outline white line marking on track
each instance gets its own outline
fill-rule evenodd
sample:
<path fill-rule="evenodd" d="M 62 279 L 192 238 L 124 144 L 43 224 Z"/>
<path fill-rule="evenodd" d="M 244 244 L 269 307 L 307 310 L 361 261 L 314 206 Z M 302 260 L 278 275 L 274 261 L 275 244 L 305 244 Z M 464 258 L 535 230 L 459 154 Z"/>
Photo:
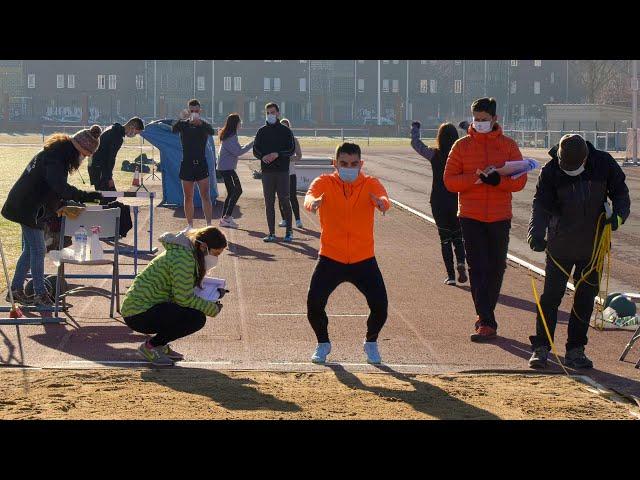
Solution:
<path fill-rule="evenodd" d="M 132 364 L 138 364 L 151 365 L 151 363 L 146 361 L 119 361 L 97 360 L 92 361 L 86 360 L 72 360 L 65 363 L 74 364 L 114 364 L 112 365 L 125 364 L 129 365 Z M 179 361 L 178 364 L 186 364 L 193 365 L 197 364 L 206 365 L 230 365 L 234 362 L 228 361 Z"/>
<path fill-rule="evenodd" d="M 308 313 L 259 313 L 258 316 L 306 316 Z M 328 314 L 327 317 L 368 317 L 368 314 Z"/>

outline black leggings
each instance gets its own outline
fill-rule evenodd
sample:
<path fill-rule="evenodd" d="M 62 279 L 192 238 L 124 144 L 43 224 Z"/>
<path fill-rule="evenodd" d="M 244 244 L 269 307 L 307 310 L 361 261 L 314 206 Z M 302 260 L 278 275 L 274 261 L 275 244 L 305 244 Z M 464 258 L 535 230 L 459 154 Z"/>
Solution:
<path fill-rule="evenodd" d="M 222 175 L 225 185 L 227 191 L 227 195 L 223 206 L 222 217 L 231 216 L 237 202 L 243 191 L 239 178 L 235 170 L 220 170 L 220 174 Z"/>
<path fill-rule="evenodd" d="M 297 197 L 296 191 L 297 181 L 297 176 L 294 174 L 289 176 L 290 184 L 290 189 L 289 200 L 292 208 L 293 214 L 296 220 L 300 220 L 300 214 L 299 203 Z M 279 201 L 279 208 L 283 220 L 286 216 L 282 205 Z"/>
<path fill-rule="evenodd" d="M 166 302 L 154 306 L 145 312 L 124 318 L 125 323 L 134 331 L 147 334 L 156 334 L 149 341 L 152 346 L 162 346 L 172 341 L 189 335 L 203 328 L 206 322 L 206 318 L 204 313 L 195 309 L 180 306 L 174 303 Z"/>
<path fill-rule="evenodd" d="M 462 232 L 459 220 L 457 216 L 457 204 L 444 204 L 433 202 L 431 204 L 432 212 L 438 231 L 441 242 L 442 255 L 449 278 L 455 278 L 454 261 L 454 249 L 456 259 L 458 264 L 465 264 L 466 257 L 462 237 Z"/>
<path fill-rule="evenodd" d="M 365 296 L 370 312 L 367 322 L 366 342 L 375 342 L 387 318 L 388 300 L 384 281 L 375 257 L 353 264 L 344 264 L 320 255 L 312 276 L 307 297 L 307 317 L 316 335 L 318 343 L 329 342 L 328 329 L 328 319 L 325 309 L 329 296 L 337 286 L 346 281 L 351 283 Z"/>
<path fill-rule="evenodd" d="M 481 324 L 497 329 L 497 324 L 494 313 L 498 300 L 504 275 L 506 269 L 510 227 L 512 222 L 508 220 L 488 223 L 466 218 L 460 218 L 467 258 L 472 296 L 477 314 Z"/>

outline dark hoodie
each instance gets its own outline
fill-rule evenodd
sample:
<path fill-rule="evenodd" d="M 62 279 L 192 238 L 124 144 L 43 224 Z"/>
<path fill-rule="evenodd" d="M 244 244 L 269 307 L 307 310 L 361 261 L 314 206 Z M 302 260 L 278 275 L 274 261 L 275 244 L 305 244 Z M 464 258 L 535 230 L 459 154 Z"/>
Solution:
<path fill-rule="evenodd" d="M 278 158 L 271 163 L 260 162 L 262 171 L 273 172 L 289 172 L 290 157 L 295 153 L 295 144 L 294 137 L 290 129 L 278 121 L 274 125 L 266 124 L 257 131 L 253 149 L 254 156 L 260 161 L 264 156 L 274 152 L 279 154 Z"/>
<path fill-rule="evenodd" d="M 630 198 L 623 170 L 609 153 L 595 149 L 590 142 L 586 142 L 589 150 L 584 172 L 574 177 L 568 175 L 560 169 L 557 154 L 558 144 L 548 152 L 552 159 L 542 167 L 536 186 L 528 232 L 528 237 L 543 239 L 546 233 L 549 253 L 555 258 L 573 260 L 587 260 L 591 257 L 599 217 L 604 211 L 604 202 L 609 198 L 613 205 L 613 213 L 626 221 L 630 212 Z"/>

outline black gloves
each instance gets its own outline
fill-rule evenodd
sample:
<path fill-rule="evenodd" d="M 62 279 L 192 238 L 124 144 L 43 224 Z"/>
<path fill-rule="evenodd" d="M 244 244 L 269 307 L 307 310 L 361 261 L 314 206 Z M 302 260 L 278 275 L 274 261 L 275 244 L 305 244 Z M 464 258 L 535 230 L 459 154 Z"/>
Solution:
<path fill-rule="evenodd" d="M 223 288 L 218 288 L 219 295 L 219 299 L 222 299 L 226 293 L 230 293 L 228 292 L 230 291 Z"/>
<path fill-rule="evenodd" d="M 501 178 L 498 172 L 496 171 L 495 171 L 490 174 L 486 176 L 481 174 L 480 177 L 481 181 L 485 183 L 493 186 L 497 186 L 501 182 Z"/>
<path fill-rule="evenodd" d="M 97 191 L 93 191 L 95 192 L 83 192 L 82 198 L 81 202 L 98 202 L 104 199 L 101 193 Z"/>
<path fill-rule="evenodd" d="M 616 231 L 618 228 L 622 223 L 622 218 L 614 213 L 610 218 L 606 219 L 605 224 L 605 225 L 610 224 L 612 228 L 612 231 Z"/>
<path fill-rule="evenodd" d="M 529 237 L 528 240 L 529 245 L 532 250 L 537 252 L 541 252 L 545 250 L 547 245 L 547 241 L 543 238 L 533 237 Z"/>
<path fill-rule="evenodd" d="M 417 127 L 418 129 L 421 128 L 421 123 L 417 121 L 413 121 L 415 122 L 412 122 L 411 126 L 412 128 L 416 128 Z"/>

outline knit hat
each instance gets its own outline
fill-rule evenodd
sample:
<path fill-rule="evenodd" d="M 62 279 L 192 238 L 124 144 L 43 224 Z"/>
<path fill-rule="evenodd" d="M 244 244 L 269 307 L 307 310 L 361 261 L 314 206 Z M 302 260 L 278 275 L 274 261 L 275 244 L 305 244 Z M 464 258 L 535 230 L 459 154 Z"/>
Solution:
<path fill-rule="evenodd" d="M 93 125 L 90 129 L 84 129 L 77 132 L 71 137 L 71 141 L 77 150 L 84 156 L 91 156 L 96 152 L 99 146 L 99 138 L 102 132 L 101 128 L 97 125 Z"/>
<path fill-rule="evenodd" d="M 588 148 L 584 139 L 579 134 L 565 134 L 560 140 L 558 150 L 557 152 L 561 168 L 568 170 L 573 170 L 581 166 L 588 154 Z"/>

